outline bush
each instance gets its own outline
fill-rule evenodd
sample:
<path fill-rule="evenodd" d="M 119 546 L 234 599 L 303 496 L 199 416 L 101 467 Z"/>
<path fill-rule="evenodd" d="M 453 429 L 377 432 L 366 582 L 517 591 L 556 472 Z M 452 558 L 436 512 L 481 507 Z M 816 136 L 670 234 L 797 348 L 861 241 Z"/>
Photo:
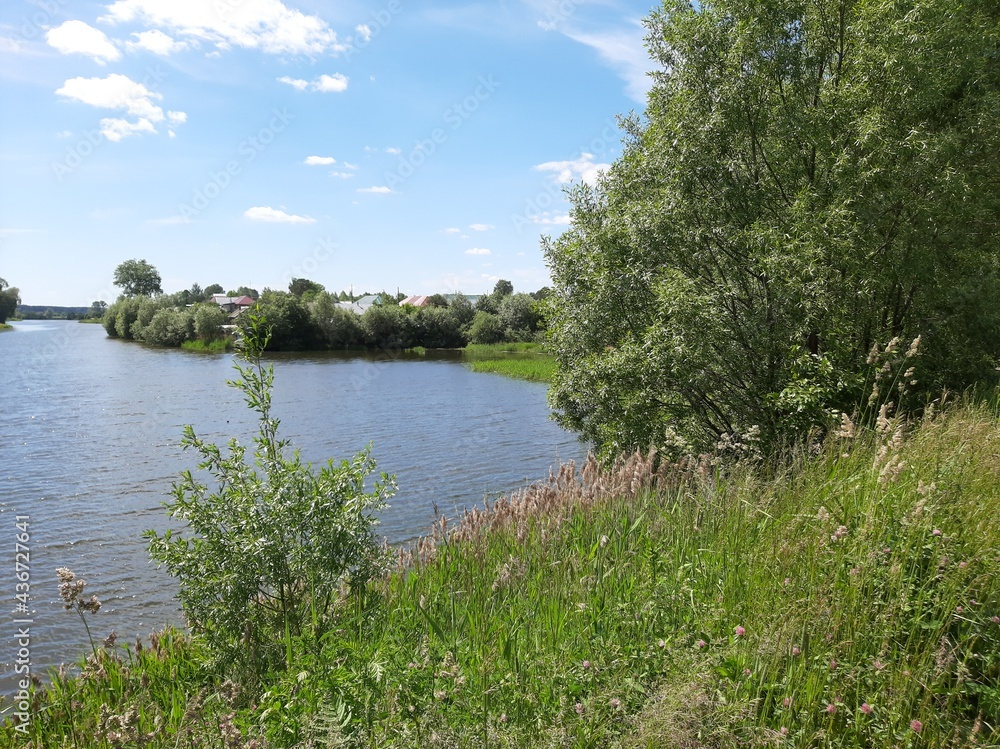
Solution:
<path fill-rule="evenodd" d="M 197 437 L 192 427 L 185 427 L 183 445 L 199 454 L 199 468 L 211 476 L 206 484 L 185 470 L 166 506 L 171 517 L 186 522 L 186 531 L 146 532 L 151 556 L 180 581 L 180 601 L 195 633 L 202 634 L 219 666 L 232 666 L 250 676 L 289 665 L 295 641 L 318 643 L 333 624 L 332 604 L 348 590 L 356 593 L 385 568 L 385 556 L 373 531 L 377 521 L 372 515 L 394 493 L 395 479 L 383 474 L 368 492 L 365 483 L 376 467 L 369 448 L 337 466 L 331 461 L 317 472 L 301 462 L 297 451 L 288 455 L 288 441 L 278 438 L 278 420 L 271 414 L 273 367 L 263 368 L 259 357 L 267 343 L 264 318 L 245 312 L 245 364 L 235 365 L 240 377 L 228 383 L 243 393 L 248 407 L 260 415 L 252 461 L 247 459 L 247 448 L 233 438 L 226 451 Z"/>
<path fill-rule="evenodd" d="M 484 311 L 477 311 L 469 331 L 469 342 L 479 344 L 486 344 L 499 343 L 505 340 L 504 328 L 498 316 Z"/>
<path fill-rule="evenodd" d="M 194 310 L 194 333 L 203 340 L 209 340 L 219 337 L 222 333 L 222 326 L 228 322 L 228 317 L 220 307 L 213 303 L 197 305 Z"/>

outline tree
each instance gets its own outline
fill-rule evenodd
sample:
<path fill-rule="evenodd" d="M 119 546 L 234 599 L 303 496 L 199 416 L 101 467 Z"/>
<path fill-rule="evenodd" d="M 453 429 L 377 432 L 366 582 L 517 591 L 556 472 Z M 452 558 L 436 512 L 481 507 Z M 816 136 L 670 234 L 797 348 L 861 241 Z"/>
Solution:
<path fill-rule="evenodd" d="M 146 261 L 133 259 L 124 262 L 117 266 L 114 273 L 114 284 L 122 288 L 124 294 L 129 297 L 142 296 L 149 296 L 162 293 L 161 282 L 161 277 L 154 267 Z"/>
<path fill-rule="evenodd" d="M 288 288 L 290 293 L 295 296 L 300 298 L 308 292 L 316 294 L 325 290 L 323 285 L 308 279 L 300 278 L 292 278 Z"/>
<path fill-rule="evenodd" d="M 251 298 L 256 302 L 259 298 L 259 293 L 257 290 L 247 286 L 241 286 L 234 291 L 229 291 L 228 296 L 236 298 L 244 296 L 247 296 Z"/>
<path fill-rule="evenodd" d="M 108 308 L 108 304 L 102 300 L 95 300 L 91 305 L 86 315 L 87 318 L 96 319 L 103 317 Z"/>
<path fill-rule="evenodd" d="M 500 343 L 505 340 L 505 332 L 498 316 L 484 311 L 477 311 L 471 325 L 469 332 L 469 342 L 479 344 L 491 344 Z"/>
<path fill-rule="evenodd" d="M 224 290 L 223 286 L 219 284 L 211 284 L 203 290 L 206 300 L 217 294 L 223 294 Z"/>
<path fill-rule="evenodd" d="M 533 341 L 541 318 L 535 302 L 530 295 L 522 292 L 504 297 L 499 306 L 498 316 L 506 338 L 512 341 Z"/>
<path fill-rule="evenodd" d="M 5 324 L 8 318 L 13 315 L 16 309 L 21 302 L 18 288 L 9 286 L 5 279 L 0 278 L 0 324 Z"/>
<path fill-rule="evenodd" d="M 832 420 L 840 412 L 865 414 L 869 353 L 876 344 L 922 337 L 911 406 L 939 392 L 992 378 L 1000 343 L 1000 292 L 996 219 L 1000 205 L 1000 69 L 995 62 L 1000 33 L 994 6 L 926 0 L 908 2 L 825 0 L 670 3 L 647 19 L 649 49 L 659 63 L 644 122 L 627 118 L 625 151 L 598 186 L 573 188 L 572 227 L 557 240 L 543 240 L 555 290 L 548 301 L 552 345 L 560 365 L 549 395 L 561 421 L 594 441 L 604 455 L 651 444 L 669 451 L 710 450 L 720 441 L 758 435 L 765 450 Z"/>

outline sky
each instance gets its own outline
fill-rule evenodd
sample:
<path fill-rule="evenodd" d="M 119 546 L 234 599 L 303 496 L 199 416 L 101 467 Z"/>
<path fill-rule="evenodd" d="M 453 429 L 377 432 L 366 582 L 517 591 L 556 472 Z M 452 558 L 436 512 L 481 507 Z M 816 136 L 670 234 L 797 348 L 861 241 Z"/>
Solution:
<path fill-rule="evenodd" d="M 0 6 L 0 276 L 20 289 L 23 304 L 77 306 L 116 299 L 112 272 L 124 259 L 145 259 L 158 269 L 165 293 L 201 285 L 285 289 L 292 277 L 309 278 L 334 291 L 400 291 L 407 294 L 484 293 L 503 277 L 519 291 L 533 291 L 550 283 L 539 238 L 561 234 L 570 222 L 564 188 L 579 181 L 592 182 L 622 151 L 616 115 L 643 112 L 651 64 L 644 49 L 642 23 L 654 0 L 339 0 L 5 0 Z"/>

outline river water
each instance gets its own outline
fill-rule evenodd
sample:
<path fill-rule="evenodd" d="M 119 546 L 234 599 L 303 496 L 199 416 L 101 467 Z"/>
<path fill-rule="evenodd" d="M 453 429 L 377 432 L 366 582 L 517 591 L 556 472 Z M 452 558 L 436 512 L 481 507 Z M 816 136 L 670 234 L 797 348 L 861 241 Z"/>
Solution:
<path fill-rule="evenodd" d="M 249 445 L 257 427 L 239 392 L 224 383 L 235 375 L 232 357 L 144 347 L 107 338 L 101 326 L 62 321 L 25 321 L 0 334 L 0 596 L 0 693 L 11 693 L 21 639 L 28 639 L 32 672 L 43 676 L 48 668 L 76 660 L 90 645 L 77 614 L 61 609 L 54 570 L 66 566 L 88 581 L 86 594 L 97 593 L 105 606 L 89 619 L 96 639 L 113 631 L 129 640 L 169 624 L 183 624 L 173 578 L 150 562 L 141 533 L 146 529 L 166 530 L 170 523 L 161 505 L 181 470 L 195 468 L 196 456 L 179 448 L 183 425 L 192 424 L 199 435 L 223 444 L 232 436 Z M 378 530 L 393 544 L 405 544 L 426 531 L 434 519 L 434 508 L 453 518 L 465 507 L 546 477 L 552 464 L 583 457 L 587 448 L 549 419 L 545 386 L 467 371 L 456 353 L 443 352 L 420 357 L 386 353 L 364 356 L 302 354 L 275 356 L 274 414 L 281 420 L 280 432 L 312 463 L 350 458 L 371 441 L 379 470 L 397 475 L 399 489 Z M 27 611 L 18 611 L 16 562 L 18 521 L 27 522 L 29 562 L 19 558 L 30 588 Z"/>

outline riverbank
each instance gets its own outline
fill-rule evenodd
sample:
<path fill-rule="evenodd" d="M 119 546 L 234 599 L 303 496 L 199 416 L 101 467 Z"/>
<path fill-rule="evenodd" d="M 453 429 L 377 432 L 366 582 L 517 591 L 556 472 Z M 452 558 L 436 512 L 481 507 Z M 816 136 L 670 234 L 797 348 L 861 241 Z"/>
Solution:
<path fill-rule="evenodd" d="M 465 517 L 452 531 L 439 530 L 400 557 L 402 567 L 362 597 L 348 597 L 328 612 L 338 626 L 319 652 L 300 652 L 286 671 L 230 680 L 207 665 L 196 641 L 169 632 L 140 647 L 97 647 L 81 678 L 61 678 L 40 695 L 26 738 L 50 746 L 92 736 L 95 746 L 112 735 L 151 735 L 145 747 L 209 744 L 228 734 L 233 746 L 284 747 L 307 745 L 423 747 L 559 747 L 888 746 L 912 747 L 987 746 L 1000 741 L 1000 525 L 1000 429 L 995 408 L 970 404 L 910 428 L 887 422 L 879 432 L 832 439 L 817 451 L 805 451 L 780 470 L 744 466 L 717 474 L 708 462 L 662 467 L 637 456 L 604 474 L 589 462 L 580 473 L 566 466 L 548 483 Z M 15 745 L 14 726 L 7 724 L 0 735 Z M 89 617 L 96 636 L 100 614 Z"/>
<path fill-rule="evenodd" d="M 13 326 L 4 323 L 0 323 L 0 331 L 11 330 L 13 330 Z"/>
<path fill-rule="evenodd" d="M 498 374 L 516 379 L 548 383 L 552 380 L 557 366 L 554 357 L 546 353 L 542 345 L 535 343 L 508 343 L 504 344 L 469 344 L 463 351 L 463 355 L 466 360 L 466 366 L 474 372 Z"/>

